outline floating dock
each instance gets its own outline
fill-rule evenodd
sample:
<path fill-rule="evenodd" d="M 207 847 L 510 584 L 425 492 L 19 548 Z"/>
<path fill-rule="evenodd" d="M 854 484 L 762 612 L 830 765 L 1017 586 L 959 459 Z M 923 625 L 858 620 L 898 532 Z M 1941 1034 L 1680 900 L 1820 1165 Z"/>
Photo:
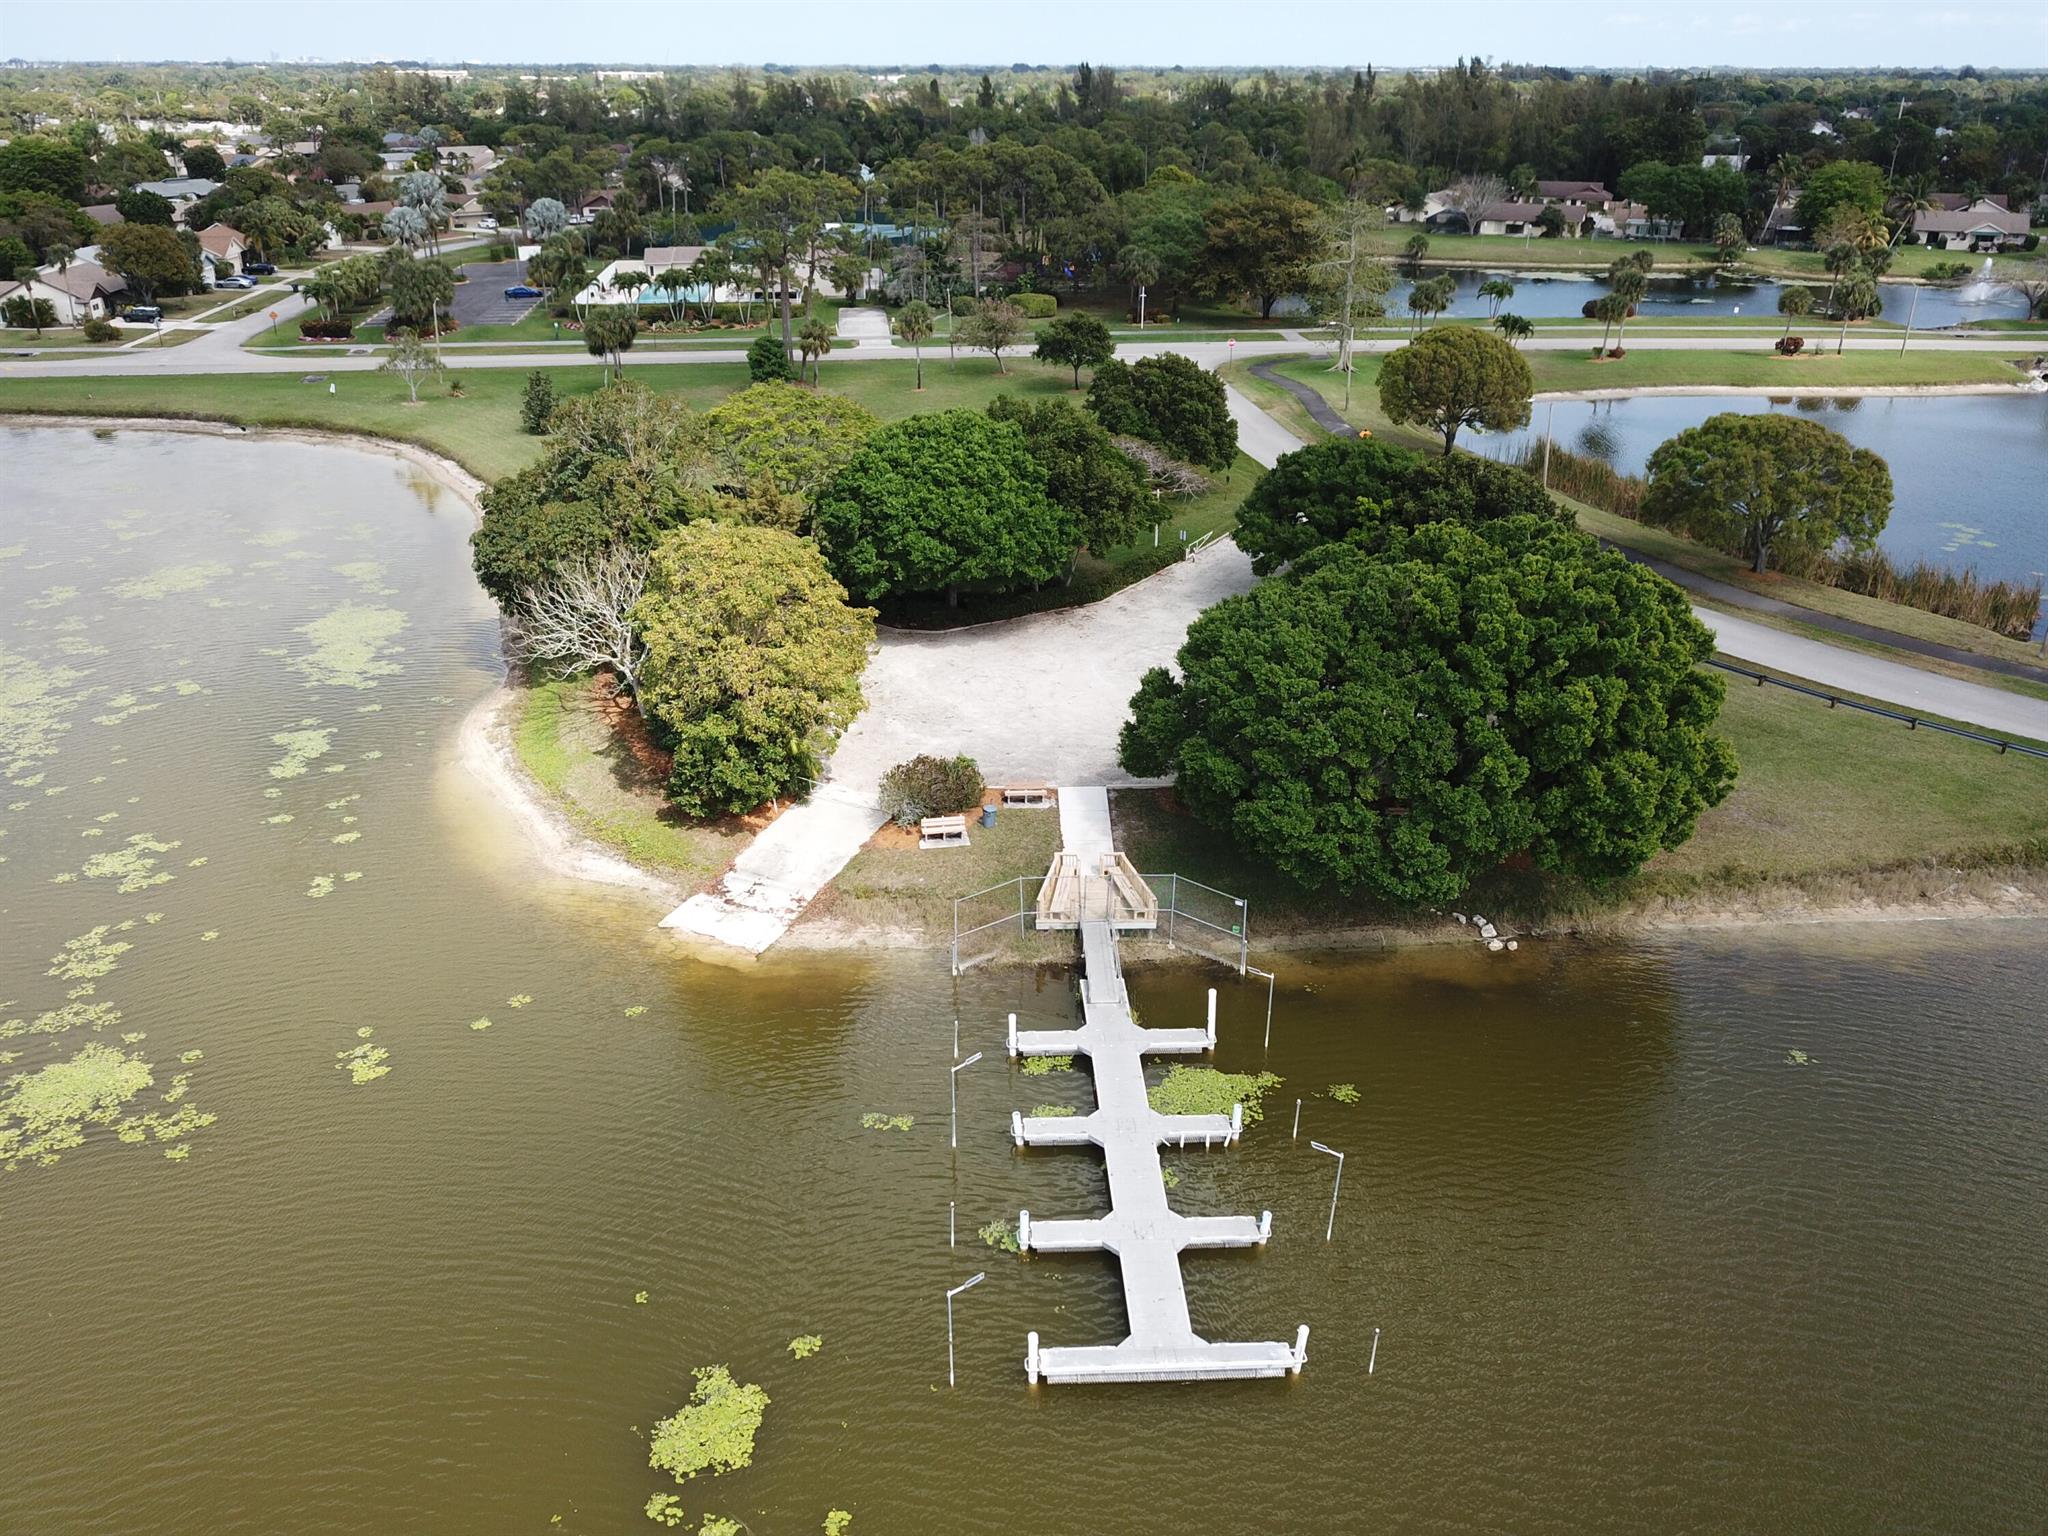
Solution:
<path fill-rule="evenodd" d="M 1201 1055 L 1215 1045 L 1215 993 L 1205 1028 L 1151 1029 L 1139 1027 L 1129 1005 L 1117 950 L 1117 928 L 1095 901 L 1077 901 L 1053 921 L 1080 929 L 1084 971 L 1081 982 L 1083 1024 L 1074 1030 L 1018 1031 L 1011 1016 L 1008 1046 L 1010 1056 L 1086 1055 L 1092 1066 L 1097 1106 L 1089 1115 L 1052 1118 L 1012 1116 L 1012 1134 L 1019 1146 L 1094 1146 L 1102 1151 L 1108 1172 L 1111 1210 L 1091 1219 L 1034 1219 L 1027 1210 L 1019 1215 L 1019 1245 L 1028 1252 L 1109 1251 L 1120 1263 L 1130 1334 L 1120 1344 L 1041 1348 L 1036 1331 L 1028 1337 L 1026 1367 L 1031 1382 L 1147 1382 L 1275 1377 L 1299 1373 L 1305 1362 L 1308 1327 L 1302 1324 L 1294 1342 L 1211 1342 L 1196 1335 L 1191 1324 L 1180 1261 L 1183 1249 L 1263 1246 L 1271 1232 L 1271 1216 L 1187 1217 L 1169 1208 L 1159 1151 L 1162 1146 L 1231 1145 L 1242 1132 L 1242 1106 L 1229 1115 L 1166 1115 L 1153 1110 L 1147 1096 L 1142 1059 L 1147 1055 Z M 1104 877 L 1112 911 L 1121 904 L 1142 925 L 1146 900 L 1125 901 L 1117 880 Z"/>

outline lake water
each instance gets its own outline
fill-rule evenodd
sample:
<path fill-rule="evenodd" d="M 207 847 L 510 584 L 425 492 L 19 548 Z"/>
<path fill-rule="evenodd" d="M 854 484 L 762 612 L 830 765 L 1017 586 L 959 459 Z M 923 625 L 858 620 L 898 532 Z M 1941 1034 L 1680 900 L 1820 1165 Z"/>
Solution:
<path fill-rule="evenodd" d="M 1998 396 L 1845 397 L 1645 396 L 1609 401 L 1538 401 L 1525 432 L 1463 436 L 1460 443 L 1495 457 L 1513 456 L 1548 430 L 1558 444 L 1604 459 L 1626 472 L 1642 473 L 1651 452 L 1669 437 L 1720 413 L 1795 412 L 1821 422 L 1888 460 L 1896 503 L 1879 544 L 1895 557 L 1954 567 L 1972 566 L 1985 575 L 2030 580 L 2048 570 L 2048 392 Z"/>
<path fill-rule="evenodd" d="M 1280 1338 L 1311 1322 L 1309 1368 L 1296 1381 L 1143 1389 L 1026 1387 L 1023 1345 L 1117 1338 L 1119 1296 L 1108 1260 L 1014 1260 L 971 1236 L 991 1216 L 1092 1211 L 1104 1185 L 1093 1158 L 1015 1152 L 1009 1109 L 1087 1099 L 1083 1076 L 1018 1077 L 1000 1059 L 1002 1013 L 1049 1025 L 1075 1011 L 1064 970 L 980 970 L 954 983 L 939 952 L 784 956 L 732 969 L 684 959 L 631 903 L 538 878 L 447 759 L 458 720 L 495 682 L 493 618 L 466 570 L 467 509 L 398 461 L 329 445 L 11 430 L 0 520 L 0 968 L 1 1134 L 57 1154 L 1 1174 L 0 1531 L 234 1535 L 648 1531 L 646 1430 L 687 1398 L 691 1368 L 722 1361 L 772 1397 L 752 1468 L 674 1491 L 761 1534 L 811 1532 L 838 1506 L 860 1532 L 1517 1530 L 2013 1531 L 2040 1527 L 2048 1437 L 2038 1377 L 2048 1350 L 2048 1048 L 2041 924 L 1925 925 L 1594 946 L 1559 942 L 1356 957 L 1284 954 L 1270 1055 L 1258 1043 L 1265 995 L 1203 971 L 1136 968 L 1132 988 L 1148 1022 L 1198 1021 L 1203 985 L 1222 985 L 1222 1065 L 1287 1079 L 1237 1151 L 1173 1156 L 1183 1210 L 1276 1212 L 1269 1249 L 1188 1260 L 1196 1322 L 1222 1336 Z M 961 1148 L 946 1150 L 952 1019 L 985 1061 L 960 1075 Z M 958 1303 L 959 1388 L 946 1389 L 943 1290 L 981 1269 L 990 1279 Z M 1309 1135 L 1349 1153 L 1333 1243 L 1321 1241 L 1331 1173 Z M 863 1112 L 914 1115 L 909 1133 L 861 1131 Z M 785 1345 L 810 1332 L 824 1352 L 797 1364 Z"/>
<path fill-rule="evenodd" d="M 1580 319 L 1585 305 L 1610 291 L 1603 277 L 1590 273 L 1443 269 L 1457 284 L 1448 317 L 1484 316 L 1493 312 L 1490 301 L 1477 292 L 1481 282 L 1504 277 L 1515 285 L 1515 294 L 1501 307 L 1532 320 Z M 1653 276 L 1646 296 L 1638 303 L 1638 318 L 1651 321 L 1741 315 L 1781 323 L 1776 308 L 1780 284 L 1771 280 L 1745 281 L 1708 274 Z M 2026 302 L 1999 288 L 1920 286 L 1916 310 L 1912 284 L 1882 283 L 1883 318 L 1901 325 L 1910 319 L 1915 330 L 1937 329 L 1978 320 L 2025 318 Z M 1407 319 L 1406 301 L 1414 282 L 1403 276 L 1383 301 L 1392 322 Z M 1282 300 L 1274 313 L 1300 313 L 1299 300 Z M 1806 321 L 1809 331 L 1823 322 Z"/>

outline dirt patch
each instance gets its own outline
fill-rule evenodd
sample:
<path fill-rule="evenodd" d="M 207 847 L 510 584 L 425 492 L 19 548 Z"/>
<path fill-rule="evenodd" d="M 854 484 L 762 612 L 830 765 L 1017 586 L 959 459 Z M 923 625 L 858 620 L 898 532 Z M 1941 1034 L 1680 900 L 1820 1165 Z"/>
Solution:
<path fill-rule="evenodd" d="M 599 673 L 591 679 L 591 697 L 611 736 L 620 743 L 652 778 L 665 785 L 673 769 L 673 756 L 656 742 L 648 724 L 609 673 Z"/>

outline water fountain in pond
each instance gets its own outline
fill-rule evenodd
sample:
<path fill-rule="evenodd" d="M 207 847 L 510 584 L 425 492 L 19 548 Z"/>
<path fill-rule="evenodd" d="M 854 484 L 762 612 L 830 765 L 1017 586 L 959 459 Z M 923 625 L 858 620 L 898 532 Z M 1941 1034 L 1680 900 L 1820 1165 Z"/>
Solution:
<path fill-rule="evenodd" d="M 1993 268 L 1993 257 L 1985 256 L 1979 276 L 1965 287 L 1959 295 L 1959 302 L 1963 304 L 1981 304 L 1989 301 L 1994 291 L 1994 285 L 1991 279 Z"/>

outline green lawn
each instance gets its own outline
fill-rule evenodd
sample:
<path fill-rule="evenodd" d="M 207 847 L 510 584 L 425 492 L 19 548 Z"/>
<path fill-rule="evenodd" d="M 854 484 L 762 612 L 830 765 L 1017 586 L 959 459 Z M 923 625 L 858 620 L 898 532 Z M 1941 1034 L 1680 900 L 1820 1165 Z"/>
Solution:
<path fill-rule="evenodd" d="M 85 339 L 81 328 L 46 327 L 39 337 L 33 329 L 0 328 L 0 351 L 28 348 L 76 347 L 94 345 L 112 345 L 112 343 L 89 344 Z"/>
<path fill-rule="evenodd" d="M 619 741 L 600 713 L 588 678 L 544 680 L 518 692 L 512 720 L 514 748 L 522 765 L 582 832 L 645 867 L 693 888 L 708 881 L 744 847 L 750 836 L 736 823 L 697 824 L 679 817 L 668 807 L 659 782 Z"/>
<path fill-rule="evenodd" d="M 924 944 L 941 945 L 951 939 L 954 899 L 1022 875 L 1032 882 L 1027 898 L 1035 900 L 1036 886 L 1060 846 L 1058 811 L 1013 808 L 1000 811 L 995 828 L 984 828 L 970 818 L 968 847 L 924 850 L 892 838 L 889 832 L 854 857 L 805 913 L 798 926 L 822 923 L 843 923 L 915 934 Z M 985 917 L 998 915 L 995 903 L 975 909 Z M 1071 947 L 1070 937 L 1058 934 L 1056 942 L 1062 951 Z"/>
<path fill-rule="evenodd" d="M 1655 908 L 1667 899 L 1731 894 L 1773 886 L 1824 896 L 1911 897 L 1925 885 L 1940 893 L 1954 877 L 1927 869 L 1930 863 L 1965 869 L 2048 865 L 2048 763 L 1886 721 L 1731 677 L 1720 723 L 1742 766 L 1731 798 L 1702 818 L 1694 837 L 1632 878 L 1601 890 L 1527 874 L 1483 880 L 1470 899 L 1476 909 L 1512 924 L 1609 917 Z M 1143 870 L 1177 872 L 1249 899 L 1254 945 L 1262 935 L 1312 932 L 1403 921 L 1405 915 L 1330 893 L 1307 893 L 1235 848 L 1227 837 L 1169 809 L 1153 791 L 1122 791 L 1112 801 L 1119 844 Z"/>

